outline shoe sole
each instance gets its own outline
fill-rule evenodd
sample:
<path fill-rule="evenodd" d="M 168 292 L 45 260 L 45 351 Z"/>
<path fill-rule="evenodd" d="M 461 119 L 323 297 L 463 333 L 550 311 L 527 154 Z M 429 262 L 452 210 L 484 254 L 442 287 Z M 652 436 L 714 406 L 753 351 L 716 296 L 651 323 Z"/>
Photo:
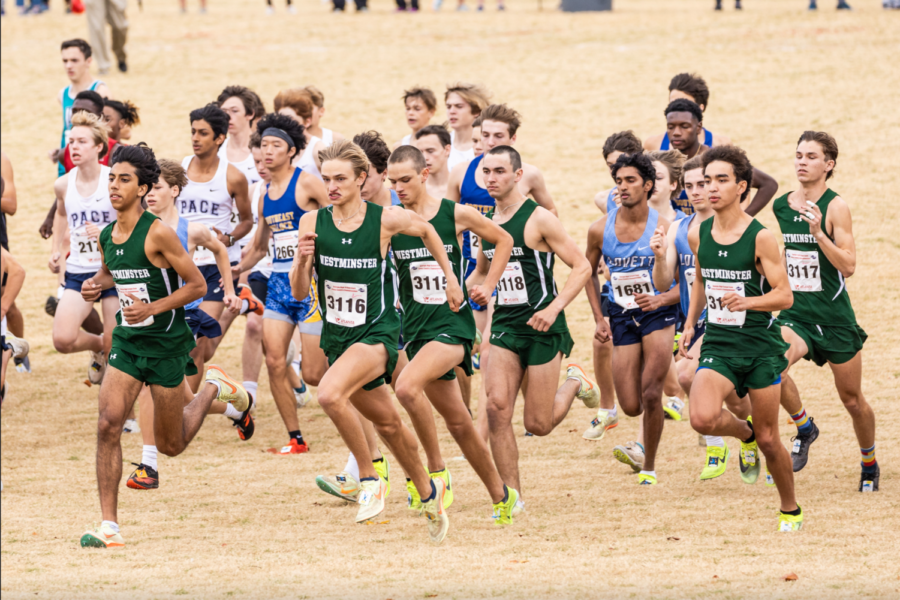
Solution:
<path fill-rule="evenodd" d="M 587 440 L 594 441 L 598 441 L 602 440 L 606 432 L 618 426 L 618 422 L 614 423 L 614 424 L 604 427 L 599 436 L 600 437 L 589 437 L 586 431 L 582 437 Z M 587 431 L 593 431 L 593 427 L 592 429 Z"/>
<path fill-rule="evenodd" d="M 84 534 L 80 540 L 80 546 L 83 548 L 104 548 L 102 549 L 117 547 L 124 547 L 124 544 L 114 543 L 107 544 L 90 534 Z"/>
<path fill-rule="evenodd" d="M 383 498 L 381 501 L 381 505 L 380 509 L 376 512 L 372 514 L 365 517 L 361 517 L 357 514 L 356 521 L 357 524 L 363 524 L 377 517 L 384 512 L 385 508 L 385 503 Z"/>
<path fill-rule="evenodd" d="M 357 496 L 350 496 L 344 495 L 339 492 L 331 487 L 328 483 L 317 478 L 316 480 L 316 484 L 319 489 L 328 494 L 346 501 L 351 502 L 357 502 Z"/>
<path fill-rule="evenodd" d="M 664 418 L 669 420 L 678 421 L 682 421 L 683 417 L 680 413 L 668 407 L 663 407 L 664 413 Z"/>
<path fill-rule="evenodd" d="M 808 464 L 809 456 L 809 451 L 811 447 L 812 443 L 816 441 L 819 435 L 819 430 L 817 426 L 811 438 L 808 443 L 807 451 L 804 462 L 798 466 L 799 465 L 794 464 L 792 460 L 792 468 L 794 473 L 801 471 Z M 792 453 L 792 459 L 794 455 Z"/>
<path fill-rule="evenodd" d="M 634 472 L 638 473 L 643 469 L 643 463 L 639 464 L 635 461 L 626 453 L 618 448 L 615 448 L 613 452 L 616 459 L 632 468 Z"/>
<path fill-rule="evenodd" d="M 138 483 L 133 483 L 132 480 L 129 480 L 126 485 L 128 488 L 137 490 L 142 491 L 147 490 L 158 489 L 159 485 L 160 484 L 144 486 Z"/>

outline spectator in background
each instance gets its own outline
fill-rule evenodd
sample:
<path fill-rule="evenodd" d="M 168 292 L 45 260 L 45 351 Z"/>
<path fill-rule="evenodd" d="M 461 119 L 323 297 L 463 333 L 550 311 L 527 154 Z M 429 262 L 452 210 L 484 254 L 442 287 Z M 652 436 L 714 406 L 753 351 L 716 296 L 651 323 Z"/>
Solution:
<path fill-rule="evenodd" d="M 110 68 L 111 62 L 105 38 L 105 24 L 109 23 L 112 29 L 112 50 L 116 57 L 119 70 L 123 73 L 127 71 L 126 41 L 128 28 L 128 23 L 126 15 L 127 0 L 84 0 L 88 24 L 90 41 L 97 55 L 97 62 L 101 74 L 107 74 Z"/>

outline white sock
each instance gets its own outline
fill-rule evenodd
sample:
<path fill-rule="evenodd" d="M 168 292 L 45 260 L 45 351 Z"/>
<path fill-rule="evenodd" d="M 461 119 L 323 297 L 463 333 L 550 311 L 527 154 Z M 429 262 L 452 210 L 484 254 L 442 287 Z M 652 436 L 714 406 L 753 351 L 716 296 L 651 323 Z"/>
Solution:
<path fill-rule="evenodd" d="M 117 523 L 110 521 L 102 521 L 102 522 L 101 526 L 106 525 L 116 532 L 114 533 L 119 533 L 119 527 Z"/>
<path fill-rule="evenodd" d="M 241 417 L 242 413 L 235 408 L 231 403 L 227 403 L 224 415 L 229 418 L 235 420 Z"/>
<path fill-rule="evenodd" d="M 157 447 L 154 445 L 144 445 L 142 451 L 142 456 L 141 463 L 156 470 L 158 469 L 157 459 L 158 455 Z"/>
<path fill-rule="evenodd" d="M 640 474 L 652 476 L 654 478 L 656 478 L 656 472 L 654 471 L 649 471 L 643 470 L 639 472 L 641 473 Z"/>
<path fill-rule="evenodd" d="M 65 286 L 64 285 L 60 285 L 58 286 L 57 295 L 57 300 L 61 299 L 63 294 L 65 290 Z"/>
<path fill-rule="evenodd" d="M 603 409 L 601 408 L 600 410 L 605 412 L 611 417 L 616 417 L 617 415 L 617 407 L 615 406 L 611 409 Z"/>
<path fill-rule="evenodd" d="M 359 468 L 358 463 L 354 455 L 350 452 L 347 463 L 343 471 L 350 473 L 358 482 L 360 478 Z"/>
<path fill-rule="evenodd" d="M 249 304 L 248 300 L 242 300 L 241 308 L 240 309 L 239 314 L 243 315 L 250 311 L 249 310 Z"/>
<path fill-rule="evenodd" d="M 301 360 L 298 353 L 298 355 L 294 360 L 291 365 L 297 375 L 300 376 L 301 374 Z"/>
<path fill-rule="evenodd" d="M 717 447 L 721 448 L 724 447 L 724 441 L 722 437 L 716 436 L 704 436 L 705 438 L 707 447 Z"/>
<path fill-rule="evenodd" d="M 219 381 L 212 379 L 206 379 L 205 382 L 206 383 L 214 385 L 217 389 L 217 397 L 221 392 L 221 385 Z"/>
<path fill-rule="evenodd" d="M 256 400 L 258 389 L 258 382 L 254 381 L 245 381 L 242 382 L 245 389 L 248 393 L 250 395 L 253 397 L 253 401 L 256 402 Z"/>

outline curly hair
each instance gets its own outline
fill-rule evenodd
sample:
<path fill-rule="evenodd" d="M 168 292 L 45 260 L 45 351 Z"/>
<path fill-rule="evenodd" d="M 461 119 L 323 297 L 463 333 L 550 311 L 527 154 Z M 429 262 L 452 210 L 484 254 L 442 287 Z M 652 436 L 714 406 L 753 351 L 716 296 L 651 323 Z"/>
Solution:
<path fill-rule="evenodd" d="M 260 137 L 260 144 L 265 130 L 269 128 L 276 128 L 285 131 L 294 143 L 296 150 L 294 156 L 298 156 L 305 150 L 307 143 L 303 126 L 292 118 L 286 115 L 275 113 L 271 113 L 260 119 L 257 125 L 257 132 Z"/>
<path fill-rule="evenodd" d="M 371 130 L 354 136 L 352 141 L 364 151 L 370 163 L 376 170 L 378 174 L 384 173 L 387 167 L 391 151 L 381 135 L 378 131 Z"/>
<path fill-rule="evenodd" d="M 119 163 L 127 163 L 134 167 L 138 180 L 138 185 L 146 185 L 148 193 L 153 184 L 158 181 L 161 171 L 153 150 L 143 142 L 133 145 L 127 145 L 121 144 L 117 145 L 112 154 L 109 163 L 110 169 Z"/>
<path fill-rule="evenodd" d="M 121 120 L 126 124 L 133 127 L 140 124 L 140 120 L 137 106 L 130 101 L 121 101 L 109 99 L 104 99 L 104 106 L 109 107 L 116 111 L 120 116 Z"/>
<path fill-rule="evenodd" d="M 628 130 L 615 133 L 609 136 L 604 143 L 602 151 L 605 160 L 614 152 L 620 152 L 628 154 L 637 154 L 641 153 L 643 149 L 642 142 L 632 130 Z"/>
<path fill-rule="evenodd" d="M 625 167 L 632 167 L 636 169 L 640 175 L 644 183 L 650 181 L 653 185 L 647 194 L 648 199 L 655 192 L 656 170 L 652 163 L 651 158 L 645 154 L 637 153 L 620 155 L 610 171 L 614 180 L 619 170 Z"/>
<path fill-rule="evenodd" d="M 222 135 L 227 135 L 230 118 L 216 103 L 210 103 L 201 108 L 195 109 L 190 112 L 190 123 L 201 120 L 206 121 L 212 129 L 215 137 Z"/>

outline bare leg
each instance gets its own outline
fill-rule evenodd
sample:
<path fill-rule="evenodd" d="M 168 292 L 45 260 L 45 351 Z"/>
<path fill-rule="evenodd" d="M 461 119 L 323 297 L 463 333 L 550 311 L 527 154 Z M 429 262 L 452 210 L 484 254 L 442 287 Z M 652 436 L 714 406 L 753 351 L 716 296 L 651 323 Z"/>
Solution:
<path fill-rule="evenodd" d="M 472 379 L 461 367 L 455 367 L 454 369 L 457 376 L 458 387 L 460 388 L 460 392 L 462 396 L 464 404 L 467 409 L 471 410 Z"/>
<path fill-rule="evenodd" d="M 302 372 L 303 380 L 309 385 L 313 387 L 317 387 L 328 368 L 327 358 L 320 346 L 320 336 L 304 333 L 300 333 L 301 346 L 302 350 Z"/>
<path fill-rule="evenodd" d="M 200 304 L 199 308 L 217 321 L 221 318 L 224 310 L 224 302 L 220 301 L 204 301 Z M 200 338 L 197 345 L 203 349 L 203 362 L 211 361 L 217 345 L 213 345 L 212 341 L 207 338 Z"/>
<path fill-rule="evenodd" d="M 158 450 L 168 456 L 176 456 L 183 452 L 199 430 L 207 413 L 218 392 L 217 387 L 210 383 L 204 383 L 200 391 L 188 405 L 184 406 L 184 389 L 182 385 L 171 388 L 154 385 L 149 385 L 154 404 L 154 436 Z"/>
<path fill-rule="evenodd" d="M 751 389 L 749 393 L 752 405 L 753 429 L 759 447 L 766 459 L 766 465 L 774 480 L 780 497 L 782 511 L 793 511 L 797 509 L 795 494 L 792 461 L 790 455 L 779 438 L 778 423 L 779 409 L 781 393 L 779 383 L 763 389 L 755 390 Z"/>
<path fill-rule="evenodd" d="M 684 400 L 684 393 L 678 381 L 678 372 L 676 367 L 676 363 L 673 357 L 665 377 L 663 391 L 667 397 L 675 397 Z"/>
<path fill-rule="evenodd" d="M 103 321 L 102 321 L 98 312 L 93 307 L 90 312 L 84 320 L 81 326 L 86 332 L 96 335 L 102 335 L 104 331 Z"/>
<path fill-rule="evenodd" d="M 293 392 L 287 378 L 286 356 L 292 334 L 295 327 L 293 323 L 272 319 L 263 319 L 263 335 L 267 352 L 266 361 L 269 377 L 270 388 L 277 407 L 288 432 L 300 430 L 296 409 L 296 403 Z"/>
<path fill-rule="evenodd" d="M 711 369 L 701 369 L 695 376 L 691 390 L 691 402 L 690 421 L 693 428 L 700 434 L 712 436 L 724 436 L 733 437 L 742 441 L 747 440 L 752 432 L 745 419 L 740 419 L 727 410 L 723 409 L 723 399 L 734 392 L 734 386 L 730 380 Z"/>
<path fill-rule="evenodd" d="M 24 338 L 24 317 L 14 301 L 8 311 L 6 316 L 7 320 L 7 326 L 10 332 L 17 337 Z"/>
<path fill-rule="evenodd" d="M 808 353 L 808 348 L 805 342 L 789 327 L 781 327 L 782 335 L 784 339 L 790 346 L 785 356 L 789 364 L 782 374 L 781 397 L 781 404 L 789 415 L 794 415 L 799 413 L 803 410 L 803 406 L 798 388 L 789 375 L 789 369 Z"/>
<path fill-rule="evenodd" d="M 416 435 L 421 443 L 425 452 L 429 471 L 433 473 L 445 470 L 445 465 L 440 450 L 432 406 L 426 398 L 423 390 L 427 382 L 431 381 L 444 374 L 451 366 L 429 380 L 423 380 L 410 374 L 411 382 L 416 381 L 416 386 L 406 385 L 402 388 L 398 385 L 402 379 L 401 374 L 409 363 L 405 352 L 400 351 L 398 362 L 393 375 L 392 384 L 398 399 L 409 415 L 413 425 Z M 455 364 L 463 361 L 461 355 Z M 446 348 L 453 347 L 441 344 Z"/>
<path fill-rule="evenodd" d="M 262 334 L 263 336 L 263 321 L 261 316 L 254 313 L 248 313 L 242 350 L 242 376 L 244 381 L 258 382 L 263 359 Z"/>
<path fill-rule="evenodd" d="M 103 337 L 81 330 L 80 325 L 88 314 L 93 310 L 93 306 L 82 299 L 80 294 L 72 290 L 65 290 L 59 302 L 53 322 L 53 338 L 54 346 L 59 353 L 67 354 L 85 351 L 103 352 Z"/>
<path fill-rule="evenodd" d="M 861 389 L 862 361 L 862 355 L 861 350 L 854 358 L 843 364 L 828 363 L 833 372 L 836 388 L 845 408 L 851 417 L 860 448 L 869 448 L 875 444 L 875 419 L 874 412 L 864 397 Z"/>
<path fill-rule="evenodd" d="M 524 393 L 525 404 L 524 409 L 524 424 L 527 431 L 537 436 L 547 436 L 565 418 L 580 387 L 580 383 L 575 380 L 566 379 L 558 388 L 560 364 L 562 356 L 559 352 L 554 359 L 542 365 L 532 365 L 527 368 L 527 373 L 529 384 Z"/>
<path fill-rule="evenodd" d="M 603 343 L 593 338 L 593 364 L 595 379 L 599 387 L 600 397 L 600 408 L 610 410 L 615 409 L 615 387 L 613 381 L 612 363 L 613 347 L 611 339 Z M 608 321 L 608 318 L 604 317 Z"/>
<path fill-rule="evenodd" d="M 497 469 L 504 482 L 518 490 L 521 494 L 522 490 L 518 468 L 518 451 L 512 421 L 516 397 L 524 375 L 524 371 L 517 355 L 504 348 L 492 347 L 489 362 L 483 378 L 486 382 L 487 394 L 487 413 L 490 430 L 490 444 Z"/>

